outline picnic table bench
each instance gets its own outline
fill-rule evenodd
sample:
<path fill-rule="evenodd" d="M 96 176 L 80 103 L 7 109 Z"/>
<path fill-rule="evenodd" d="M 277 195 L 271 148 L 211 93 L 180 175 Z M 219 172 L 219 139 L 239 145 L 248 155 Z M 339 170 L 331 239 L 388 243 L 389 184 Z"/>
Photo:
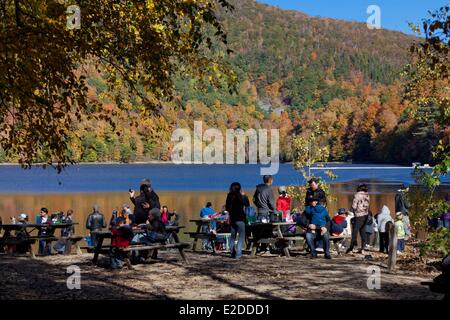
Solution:
<path fill-rule="evenodd" d="M 204 232 L 201 231 L 202 227 L 208 225 L 212 222 L 221 223 L 226 223 L 226 221 L 217 219 L 193 219 L 188 221 L 195 223 L 197 227 L 195 232 L 183 232 L 186 234 L 190 236 L 190 238 L 194 239 L 192 247 L 192 251 L 196 251 L 197 247 L 197 243 L 199 239 L 205 240 L 209 241 L 212 247 L 214 255 L 216 253 L 215 244 L 217 238 L 217 234 L 216 233 Z"/>
<path fill-rule="evenodd" d="M 128 268 L 133 269 L 131 262 L 129 258 L 129 253 L 135 251 L 150 251 L 152 259 L 157 259 L 157 254 L 159 249 L 169 249 L 173 248 L 178 249 L 180 255 L 184 263 L 189 263 L 183 250 L 190 246 L 190 244 L 180 242 L 178 235 L 180 229 L 184 228 L 184 226 L 167 226 L 165 231 L 172 235 L 175 243 L 165 243 L 167 244 L 160 243 L 150 244 L 138 243 L 134 243 L 125 248 L 119 248 L 117 249 L 124 253 L 124 261 Z M 97 231 L 95 233 L 97 237 L 97 244 L 94 249 L 94 256 L 92 262 L 96 265 L 100 254 L 110 254 L 111 245 L 103 245 L 104 239 L 113 239 L 113 234 L 109 231 Z M 146 228 L 133 228 L 133 233 L 137 234 L 146 232 Z"/>
<path fill-rule="evenodd" d="M 51 253 L 51 242 L 62 240 L 66 241 L 66 245 L 65 254 L 71 253 L 72 244 L 77 247 L 77 253 L 80 253 L 80 249 L 78 243 L 82 238 L 81 236 L 59 237 L 55 236 L 54 233 L 56 229 L 65 229 L 78 223 L 47 224 L 22 224 L 1 224 L 0 228 L 5 231 L 3 235 L 0 239 L 0 248 L 12 245 L 25 245 L 29 254 L 30 258 L 35 258 L 35 255 L 32 249 L 32 245 L 37 241 L 45 241 L 47 247 L 49 246 Z M 49 235 L 33 236 L 30 234 L 36 230 L 40 231 L 45 228 L 50 230 Z M 13 231 L 20 232 L 21 236 L 19 237 L 12 234 Z"/>
<path fill-rule="evenodd" d="M 296 225 L 296 222 L 279 222 L 265 223 L 255 222 L 248 226 L 248 229 L 251 234 L 251 237 L 249 237 L 251 252 L 251 256 L 255 256 L 258 248 L 262 244 L 271 244 L 278 243 L 281 247 L 285 256 L 290 258 L 289 245 L 290 241 L 302 240 L 303 238 L 297 235 L 293 235 L 283 234 L 281 227 L 284 226 Z"/>

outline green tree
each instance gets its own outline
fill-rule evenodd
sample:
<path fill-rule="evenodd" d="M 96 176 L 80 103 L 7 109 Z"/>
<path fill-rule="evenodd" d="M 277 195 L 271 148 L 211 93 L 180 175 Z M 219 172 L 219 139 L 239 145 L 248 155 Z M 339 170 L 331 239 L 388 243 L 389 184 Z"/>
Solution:
<path fill-rule="evenodd" d="M 406 88 L 406 97 L 410 102 L 409 111 L 418 122 L 417 135 L 429 137 L 433 146 L 433 154 L 436 165 L 434 173 L 438 175 L 446 174 L 450 169 L 450 141 L 448 127 L 450 120 L 450 16 L 450 4 L 433 13 L 430 18 L 423 21 L 423 33 L 417 26 L 411 25 L 416 32 L 425 36 L 423 40 L 411 46 L 411 63 L 407 65 L 405 71 L 408 81 Z"/>

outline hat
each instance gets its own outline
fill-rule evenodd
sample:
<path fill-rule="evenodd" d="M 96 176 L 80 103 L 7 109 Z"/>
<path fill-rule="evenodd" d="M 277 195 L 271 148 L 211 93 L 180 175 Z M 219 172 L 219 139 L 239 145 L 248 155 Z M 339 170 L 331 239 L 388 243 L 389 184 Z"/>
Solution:
<path fill-rule="evenodd" d="M 145 185 L 150 186 L 151 184 L 151 183 L 150 179 L 146 178 L 141 181 L 141 185 Z"/>
<path fill-rule="evenodd" d="M 278 189 L 279 193 L 287 192 L 286 191 L 286 187 L 284 186 L 280 186 Z"/>
<path fill-rule="evenodd" d="M 403 215 L 403 213 L 401 212 L 397 212 L 396 215 L 398 217 Z"/>
<path fill-rule="evenodd" d="M 338 214 L 345 214 L 346 213 L 346 209 L 344 208 L 339 208 L 338 210 Z"/>
<path fill-rule="evenodd" d="M 26 213 L 22 213 L 18 216 L 19 220 L 19 221 L 23 221 L 28 220 L 28 215 Z"/>

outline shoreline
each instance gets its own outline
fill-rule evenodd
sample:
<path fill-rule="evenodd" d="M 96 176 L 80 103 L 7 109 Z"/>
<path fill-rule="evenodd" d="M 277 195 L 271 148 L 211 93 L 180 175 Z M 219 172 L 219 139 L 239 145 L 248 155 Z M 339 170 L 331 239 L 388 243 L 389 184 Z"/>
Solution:
<path fill-rule="evenodd" d="M 251 163 L 221 163 L 217 164 L 199 163 L 194 163 L 194 162 L 186 164 L 177 164 L 171 161 L 155 160 L 150 160 L 148 161 L 120 162 L 112 161 L 98 162 L 100 161 L 92 162 L 79 162 L 72 164 L 67 164 L 67 167 L 76 166 L 89 165 L 87 166 L 98 165 L 145 165 L 160 164 L 183 165 L 248 165 L 252 165 L 267 166 L 271 164 Z M 324 164 L 327 165 L 347 165 L 351 166 L 353 165 L 370 166 L 385 167 L 389 166 L 401 168 L 413 168 L 407 165 L 388 163 L 360 162 L 331 161 Z M 21 167 L 22 165 L 18 163 L 14 162 L 0 162 L 0 166 L 14 166 Z M 30 167 L 39 167 L 43 166 L 52 167 L 52 166 L 46 163 L 33 163 Z M 282 165 L 288 164 L 293 165 L 293 161 L 283 162 L 280 161 L 279 164 Z M 421 168 L 425 168 L 432 169 L 432 166 L 421 166 Z M 321 167 L 316 165 L 310 168 Z"/>

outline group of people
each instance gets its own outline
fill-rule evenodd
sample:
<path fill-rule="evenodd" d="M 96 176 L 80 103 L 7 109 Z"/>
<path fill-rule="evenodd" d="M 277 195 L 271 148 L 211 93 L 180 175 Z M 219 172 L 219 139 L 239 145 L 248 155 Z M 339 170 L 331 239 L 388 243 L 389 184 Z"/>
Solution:
<path fill-rule="evenodd" d="M 238 181 L 232 183 L 221 211 L 216 212 L 209 201 L 200 212 L 200 217 L 212 219 L 208 231 L 217 232 L 217 221 L 222 220 L 229 229 L 231 238 L 228 244 L 232 257 L 238 259 L 242 256 L 242 251 L 248 225 L 255 222 L 265 223 L 283 221 L 296 223 L 282 231 L 295 234 L 297 225 L 305 231 L 307 244 L 312 258 L 316 258 L 319 247 L 323 250 L 327 259 L 331 259 L 330 248 L 330 236 L 346 236 L 351 238 L 346 253 L 352 252 L 358 243 L 358 234 L 360 239 L 359 253 L 378 244 L 380 252 L 388 252 L 389 240 L 389 224 L 393 224 L 396 230 L 398 240 L 397 247 L 399 253 L 404 252 L 405 242 L 411 235 L 409 216 L 410 205 L 407 194 L 409 189 L 407 184 L 402 185 L 395 197 L 395 218 L 392 219 L 390 210 L 385 204 L 375 216 L 370 210 L 370 199 L 368 187 L 364 183 L 358 186 L 350 209 L 340 208 L 331 218 L 327 208 L 327 197 L 317 178 L 309 179 L 304 202 L 304 211 L 300 213 L 291 213 L 291 197 L 284 186 L 278 188 L 278 196 L 276 200 L 272 188 L 273 176 L 265 175 L 261 184 L 257 185 L 252 200 L 254 208 Z M 152 187 L 149 179 L 143 179 L 140 184 L 139 194 L 130 189 L 129 198 L 134 207 L 124 204 L 119 211 L 114 210 L 109 223 L 109 228 L 114 235 L 113 248 L 125 247 L 132 243 L 143 243 L 147 244 L 168 241 L 168 235 L 164 227 L 171 225 L 178 225 L 179 216 L 175 211 L 170 212 L 167 206 L 161 206 L 158 196 Z M 90 232 L 89 244 L 94 247 L 97 242 L 96 234 L 108 226 L 105 216 L 99 210 L 99 206 L 95 205 L 86 220 L 86 227 Z M 69 209 L 65 215 L 61 212 L 50 215 L 47 208 L 42 208 L 36 219 L 37 224 L 52 224 L 73 221 L 73 210 Z M 39 243 L 39 254 L 49 254 L 50 249 L 42 239 Z M 61 229 L 62 237 L 73 236 L 74 227 Z M 44 236 L 52 234 L 53 230 L 50 226 L 46 228 L 40 228 L 39 235 Z M 134 235 L 131 226 L 142 226 L 147 232 Z M 59 240 L 54 247 L 58 252 L 63 252 L 66 244 Z M 18 223 L 28 223 L 28 215 L 22 213 L 18 218 Z M 444 226 L 448 228 L 449 212 L 444 217 Z M 267 246 L 263 246 L 263 250 L 267 250 Z M 120 259 L 113 252 L 114 257 Z M 206 240 L 204 247 L 208 246 Z"/>
<path fill-rule="evenodd" d="M 69 224 L 69 226 L 61 229 L 61 239 L 56 242 L 53 247 L 57 253 L 61 253 L 65 252 L 66 247 L 68 240 L 67 238 L 74 235 L 73 214 L 73 209 L 68 209 L 65 215 L 64 212 L 60 211 L 50 214 L 48 208 L 42 207 L 39 213 L 36 217 L 35 223 L 49 225 L 38 229 L 38 236 L 43 238 L 38 241 L 38 255 L 50 255 L 51 249 L 50 244 L 43 239 L 46 237 L 50 237 L 54 235 L 55 230 L 51 225 L 64 224 Z M 22 213 L 16 217 L 11 217 L 9 221 L 13 224 L 28 224 L 30 223 L 28 214 Z M 28 244 L 25 243 L 21 244 L 15 245 L 8 249 L 10 251 L 20 253 L 25 253 L 28 249 Z M 18 239 L 29 237 L 25 228 L 22 230 L 18 230 L 15 235 Z"/>
<path fill-rule="evenodd" d="M 231 257 L 239 259 L 242 255 L 242 250 L 246 235 L 247 225 L 257 221 L 263 223 L 283 221 L 296 223 L 297 224 L 286 228 L 284 232 L 295 233 L 297 225 L 306 232 L 306 241 L 312 258 L 316 258 L 318 249 L 324 250 L 326 259 L 331 259 L 330 248 L 330 236 L 339 236 L 352 237 L 345 253 L 351 253 L 358 244 L 358 234 L 360 239 L 359 253 L 378 244 L 380 252 L 388 253 L 389 239 L 389 231 L 388 224 L 392 223 L 396 230 L 398 242 L 397 249 L 399 254 L 404 251 L 406 241 L 411 234 L 411 230 L 408 211 L 411 206 L 408 200 L 407 194 L 409 186 L 405 184 L 398 191 L 395 198 L 395 206 L 396 214 L 393 220 L 390 211 L 386 205 L 374 216 L 370 209 L 370 199 L 368 187 L 365 183 L 358 186 L 350 209 L 340 208 L 331 218 L 328 211 L 326 194 L 320 186 L 320 182 L 317 178 L 313 178 L 308 181 L 309 186 L 306 191 L 304 206 L 304 211 L 300 213 L 291 213 L 291 197 L 284 186 L 278 188 L 279 194 L 276 200 L 272 189 L 273 177 L 267 174 L 263 179 L 263 183 L 258 185 L 252 199 L 256 210 L 252 206 L 249 199 L 238 182 L 231 183 L 225 205 L 221 212 L 215 212 L 210 202 L 201 210 L 200 216 L 211 218 L 219 216 L 228 218 L 231 235 L 230 247 Z M 215 224 L 211 221 L 210 227 L 214 230 Z M 262 246 L 263 250 L 267 250 L 267 246 Z"/>
<path fill-rule="evenodd" d="M 178 225 L 179 216 L 176 211 L 170 212 L 167 206 L 161 206 L 158 196 L 152 187 L 149 179 L 143 179 L 140 184 L 139 195 L 132 189 L 129 190 L 129 198 L 134 207 L 133 211 L 127 203 L 122 206 L 120 211 L 114 210 L 109 223 L 109 228 L 113 234 L 113 238 L 111 244 L 111 268 L 117 268 L 123 265 L 123 257 L 120 249 L 135 243 L 151 244 L 158 243 L 166 243 L 170 238 L 170 233 L 166 233 L 166 226 L 173 225 Z M 90 246 L 96 246 L 97 242 L 97 232 L 107 227 L 107 223 L 104 215 L 99 212 L 99 207 L 95 205 L 92 212 L 87 218 L 86 223 L 86 227 L 90 232 Z M 132 230 L 133 226 L 137 226 L 146 231 L 134 234 Z M 146 259 L 145 252 L 139 256 L 133 258 L 140 260 Z"/>

